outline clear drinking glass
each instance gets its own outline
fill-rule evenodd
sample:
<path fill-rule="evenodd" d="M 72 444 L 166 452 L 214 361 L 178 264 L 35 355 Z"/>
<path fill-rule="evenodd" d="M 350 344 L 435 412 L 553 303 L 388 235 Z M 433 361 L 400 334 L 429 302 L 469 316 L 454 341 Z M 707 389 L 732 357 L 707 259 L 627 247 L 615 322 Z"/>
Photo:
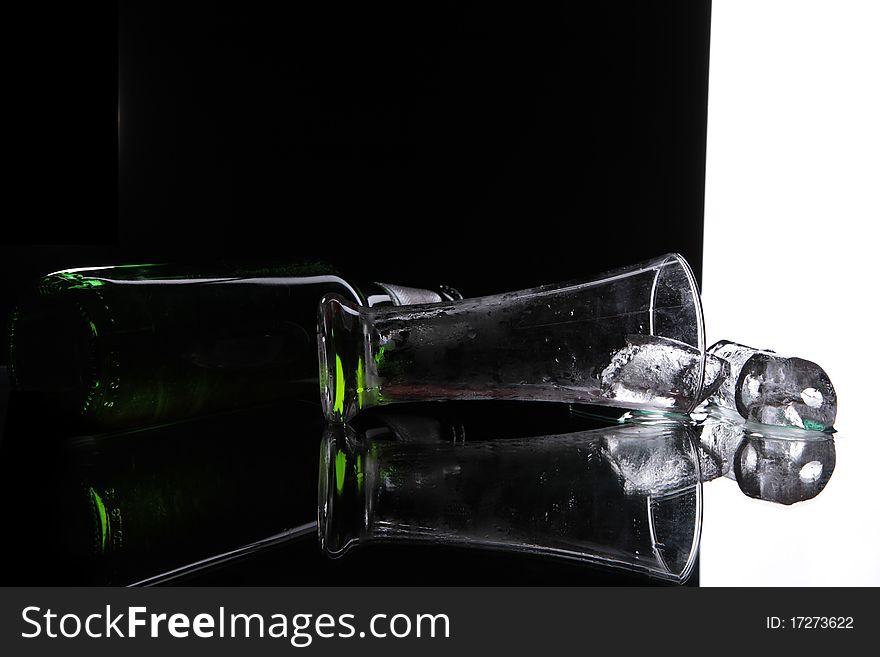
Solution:
<path fill-rule="evenodd" d="M 516 292 L 457 301 L 386 309 L 361 307 L 333 294 L 324 298 L 319 309 L 318 342 L 323 407 L 328 420 L 348 421 L 364 408 L 395 402 L 465 399 L 510 399 L 575 402 L 689 413 L 701 399 L 705 366 L 704 326 L 698 288 L 689 265 L 680 255 L 670 254 L 640 264 L 608 272 L 585 281 L 551 285 Z"/>
<path fill-rule="evenodd" d="M 319 532 L 325 553 L 337 558 L 356 545 L 368 542 L 424 542 L 554 556 L 635 572 L 678 583 L 685 581 L 692 570 L 700 537 L 702 493 L 696 447 L 688 424 L 672 422 L 661 426 L 620 426 L 555 435 L 495 440 L 418 442 L 410 434 L 403 440 L 387 439 L 373 432 L 358 433 L 349 425 L 328 423 L 322 444 L 319 480 Z"/>

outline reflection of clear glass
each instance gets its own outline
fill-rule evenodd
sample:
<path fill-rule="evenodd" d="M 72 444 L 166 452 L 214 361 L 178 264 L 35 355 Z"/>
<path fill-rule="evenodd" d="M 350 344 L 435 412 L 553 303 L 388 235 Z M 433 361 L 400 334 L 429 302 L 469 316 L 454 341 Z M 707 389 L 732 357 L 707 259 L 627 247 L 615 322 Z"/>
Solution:
<path fill-rule="evenodd" d="M 746 422 L 737 414 L 710 404 L 705 419 L 700 421 L 700 459 L 703 482 L 724 476 L 735 479 L 744 494 L 757 499 L 788 505 L 814 498 L 824 489 L 832 474 L 836 463 L 835 441 L 829 434 L 788 427 L 779 427 Z"/>
<path fill-rule="evenodd" d="M 461 301 L 388 309 L 358 307 L 336 296 L 325 297 L 319 315 L 319 344 L 324 408 L 328 419 L 348 421 L 363 408 L 393 402 L 445 399 L 514 399 L 576 402 L 688 412 L 700 401 L 705 365 L 703 322 L 699 294 L 690 267 L 679 255 L 669 255 L 642 264 L 607 273 L 587 281 L 556 285 Z"/>
<path fill-rule="evenodd" d="M 664 426 L 622 426 L 557 435 L 495 440 L 414 442 L 372 437 L 338 425 L 328 425 L 322 445 L 319 491 L 319 525 L 324 551 L 337 557 L 362 542 L 426 542 L 557 556 L 640 573 L 675 582 L 685 582 L 694 564 L 701 527 L 701 488 L 696 451 L 688 425 L 675 423 Z"/>

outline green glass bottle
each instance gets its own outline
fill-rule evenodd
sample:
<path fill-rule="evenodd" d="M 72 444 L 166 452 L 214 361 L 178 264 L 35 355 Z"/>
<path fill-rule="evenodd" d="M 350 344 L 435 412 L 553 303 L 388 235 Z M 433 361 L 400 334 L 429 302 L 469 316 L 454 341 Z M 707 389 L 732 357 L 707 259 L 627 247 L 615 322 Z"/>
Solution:
<path fill-rule="evenodd" d="M 167 265 L 134 265 L 64 270 L 44 276 L 22 295 L 9 321 L 9 372 L 13 389 L 39 392 L 46 401 L 46 409 L 86 430 L 110 430 L 150 425 L 206 413 L 236 409 L 286 399 L 318 399 L 315 321 L 319 300 L 327 293 L 339 294 L 361 305 L 424 303 L 459 297 L 452 288 L 440 287 L 436 292 L 385 284 L 351 285 L 330 266 L 319 261 L 289 265 L 218 265 L 208 268 L 189 268 Z"/>

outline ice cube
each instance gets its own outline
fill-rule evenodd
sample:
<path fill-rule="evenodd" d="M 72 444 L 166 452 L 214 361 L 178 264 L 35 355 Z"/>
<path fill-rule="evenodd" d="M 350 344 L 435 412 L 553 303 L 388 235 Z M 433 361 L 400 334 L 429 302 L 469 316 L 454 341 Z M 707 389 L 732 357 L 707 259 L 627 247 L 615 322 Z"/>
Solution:
<path fill-rule="evenodd" d="M 717 392 L 720 388 L 730 377 L 730 365 L 728 361 L 713 354 L 707 353 L 705 365 L 703 389 L 699 401 L 703 401 Z"/>
<path fill-rule="evenodd" d="M 813 362 L 799 358 L 785 358 L 772 354 L 759 352 L 751 356 L 744 364 L 737 381 L 735 398 L 737 409 L 743 417 L 751 421 L 783 426 L 792 426 L 810 430 L 824 431 L 832 428 L 836 417 L 837 400 L 835 391 L 830 379 L 823 369 Z"/>
<path fill-rule="evenodd" d="M 701 352 L 693 346 L 674 340 L 655 336 L 639 335 L 626 335 L 627 346 L 614 353 L 609 364 L 600 374 L 600 390 L 602 395 L 625 406 L 631 405 L 654 408 L 673 408 L 688 407 L 696 395 L 699 381 L 699 368 L 702 361 Z"/>
<path fill-rule="evenodd" d="M 726 340 L 722 340 L 709 347 L 707 354 L 720 358 L 728 362 L 729 368 L 726 378 L 719 382 L 715 390 L 708 397 L 710 402 L 729 409 L 736 410 L 735 393 L 735 386 L 743 366 L 750 357 L 761 351 L 747 346 Z"/>

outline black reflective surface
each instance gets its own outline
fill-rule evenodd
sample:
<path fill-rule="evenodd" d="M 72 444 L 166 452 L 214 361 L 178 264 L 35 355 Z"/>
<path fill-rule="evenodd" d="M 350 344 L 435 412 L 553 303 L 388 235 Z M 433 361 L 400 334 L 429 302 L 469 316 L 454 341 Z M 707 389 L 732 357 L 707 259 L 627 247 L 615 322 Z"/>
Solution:
<path fill-rule="evenodd" d="M 323 426 L 318 405 L 271 406 L 119 434 L 68 436 L 26 395 L 4 393 L 5 417 L 0 457 L 4 498 L 15 501 L 4 549 L 3 583 L 24 585 L 129 584 L 148 580 L 152 583 L 297 585 L 301 584 L 426 585 L 586 584 L 653 585 L 654 580 L 557 559 L 432 545 L 410 546 L 367 545 L 344 559 L 330 560 L 321 551 L 315 529 L 302 527 L 315 522 L 317 505 L 318 448 Z M 395 416 L 360 417 L 361 426 L 398 426 L 403 437 L 408 430 L 415 440 L 444 440 L 466 429 L 472 440 L 482 435 L 522 437 L 539 432 L 585 430 L 603 423 L 573 416 L 563 404 L 482 403 L 404 406 Z M 273 541 L 247 554 L 217 557 L 296 528 L 299 536 Z M 205 560 L 197 569 L 186 566 Z"/>
<path fill-rule="evenodd" d="M 0 477 L 9 515 L 4 551 L 3 583 L 25 585 L 128 584 L 286 584 L 439 585 L 572 584 L 651 585 L 658 581 L 593 565 L 499 549 L 490 552 L 454 545 L 365 543 L 341 558 L 331 560 L 321 551 L 316 524 L 319 498 L 319 443 L 326 430 L 318 404 L 303 403 L 273 405 L 114 434 L 70 435 L 39 399 L 3 385 L 3 435 L 0 444 Z M 632 483 L 648 470 L 664 478 L 663 463 L 626 458 L 626 426 L 687 423 L 704 487 L 729 486 L 735 481 L 744 496 L 780 507 L 798 505 L 821 494 L 831 479 L 837 461 L 834 435 L 748 423 L 729 411 L 710 407 L 692 421 L 682 417 L 545 403 L 489 402 L 409 404 L 371 409 L 355 418 L 353 435 L 408 445 L 447 445 L 442 454 L 455 455 L 455 445 L 505 444 L 525 445 L 557 436 L 621 435 L 621 439 L 601 449 L 616 473 Z M 604 507 L 605 520 L 626 510 L 621 506 Z M 714 523 L 727 522 L 709 506 L 705 511 Z M 687 583 L 698 585 L 698 567 Z M 595 477 L 594 468 L 582 470 L 585 478 Z"/>

